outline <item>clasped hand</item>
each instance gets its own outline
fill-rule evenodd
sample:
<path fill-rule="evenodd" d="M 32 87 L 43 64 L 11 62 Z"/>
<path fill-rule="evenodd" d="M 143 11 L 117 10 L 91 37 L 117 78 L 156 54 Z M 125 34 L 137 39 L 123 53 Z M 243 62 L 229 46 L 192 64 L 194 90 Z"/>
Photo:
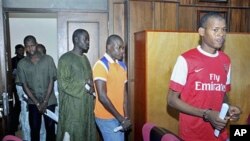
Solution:
<path fill-rule="evenodd" d="M 121 123 L 121 125 L 123 128 L 122 132 L 123 131 L 125 132 L 129 130 L 130 130 L 132 125 L 130 120 L 128 118 L 124 118 L 126 119 Z"/>
<path fill-rule="evenodd" d="M 47 101 L 43 101 L 43 103 L 37 105 L 37 107 L 39 111 L 41 114 L 45 113 L 46 109 L 47 109 L 48 103 Z"/>
<path fill-rule="evenodd" d="M 219 114 L 219 112 L 217 111 L 213 111 L 209 112 L 208 117 L 208 119 L 212 126 L 216 129 L 220 130 L 224 129 L 228 121 L 228 120 L 233 121 L 237 121 L 240 117 L 241 111 L 238 107 L 234 106 L 230 106 L 228 113 L 228 115 L 224 118 L 226 119 L 220 119 Z"/>
<path fill-rule="evenodd" d="M 88 79 L 84 85 L 85 89 L 86 89 L 88 94 L 93 95 L 93 94 L 95 91 L 93 81 L 90 79 Z"/>
<path fill-rule="evenodd" d="M 231 121 L 235 121 L 239 120 L 241 112 L 240 108 L 235 106 L 230 106 L 228 114 L 229 114 L 228 119 Z"/>

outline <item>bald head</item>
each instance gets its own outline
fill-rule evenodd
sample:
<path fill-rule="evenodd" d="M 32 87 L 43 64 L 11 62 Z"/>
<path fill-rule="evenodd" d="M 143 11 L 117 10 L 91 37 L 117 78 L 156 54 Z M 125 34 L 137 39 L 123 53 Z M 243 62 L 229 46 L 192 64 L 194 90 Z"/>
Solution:
<path fill-rule="evenodd" d="M 110 35 L 107 40 L 106 43 L 106 53 L 110 55 L 112 59 L 113 58 L 114 60 L 118 59 L 116 60 L 121 60 L 123 58 L 125 51 L 125 47 L 124 43 L 122 39 L 119 35 Z"/>
<path fill-rule="evenodd" d="M 75 44 L 75 39 L 78 38 L 83 35 L 84 37 L 89 36 L 88 32 L 86 30 L 82 29 L 78 29 L 74 31 L 72 38 L 73 44 Z"/>
<path fill-rule="evenodd" d="M 28 43 L 26 42 L 32 42 L 36 44 L 37 43 L 36 39 L 33 35 L 29 35 L 25 37 L 23 43 L 24 41 L 24 45 Z"/>
<path fill-rule="evenodd" d="M 121 37 L 117 35 L 113 34 L 115 35 L 110 35 L 107 40 L 106 42 L 106 46 L 112 45 L 116 46 L 115 45 L 123 44 L 123 41 Z"/>

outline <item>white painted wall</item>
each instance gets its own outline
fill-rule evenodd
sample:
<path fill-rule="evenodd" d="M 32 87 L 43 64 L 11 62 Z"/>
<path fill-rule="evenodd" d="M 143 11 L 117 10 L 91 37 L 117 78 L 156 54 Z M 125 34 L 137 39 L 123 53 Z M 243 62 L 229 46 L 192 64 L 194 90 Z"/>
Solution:
<path fill-rule="evenodd" d="M 3 0 L 3 7 L 8 8 L 37 8 L 56 9 L 60 9 L 60 8 L 64 9 L 68 9 L 73 10 L 71 9 L 82 10 L 107 10 L 108 8 L 108 4 L 109 0 Z"/>
<path fill-rule="evenodd" d="M 17 17 L 13 18 L 9 17 L 10 32 L 11 52 L 11 57 L 15 56 L 15 45 L 19 44 L 23 44 L 23 40 L 25 36 L 29 35 L 33 35 L 37 38 L 37 42 L 42 44 L 46 47 L 47 53 L 48 55 L 52 56 L 55 62 L 56 66 L 57 66 L 58 59 L 57 46 L 57 22 L 56 18 L 21 18 Z"/>

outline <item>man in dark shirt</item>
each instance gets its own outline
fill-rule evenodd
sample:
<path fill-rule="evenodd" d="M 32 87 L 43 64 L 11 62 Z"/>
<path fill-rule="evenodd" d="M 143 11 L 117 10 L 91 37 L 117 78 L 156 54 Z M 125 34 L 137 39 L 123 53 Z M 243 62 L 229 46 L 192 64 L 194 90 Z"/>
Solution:
<path fill-rule="evenodd" d="M 53 89 L 53 85 L 56 78 L 56 67 L 53 60 L 51 56 L 45 54 L 41 54 L 37 49 L 37 42 L 35 36 L 29 35 L 24 38 L 24 44 L 27 50 L 27 56 L 18 63 L 17 70 L 17 74 L 21 84 L 25 92 L 28 96 L 28 100 L 29 120 L 30 127 L 31 141 L 39 141 L 40 136 L 41 120 L 42 116 L 46 111 L 48 109 L 53 112 L 55 112 L 55 108 L 57 104 L 56 98 Z M 55 122 L 47 116 L 44 116 L 46 132 L 46 141 L 55 141 Z"/>
<path fill-rule="evenodd" d="M 14 77 L 16 74 L 16 70 L 18 62 L 23 58 L 24 58 L 24 46 L 21 44 L 19 44 L 15 46 L 15 52 L 16 56 L 11 59 L 13 73 Z"/>

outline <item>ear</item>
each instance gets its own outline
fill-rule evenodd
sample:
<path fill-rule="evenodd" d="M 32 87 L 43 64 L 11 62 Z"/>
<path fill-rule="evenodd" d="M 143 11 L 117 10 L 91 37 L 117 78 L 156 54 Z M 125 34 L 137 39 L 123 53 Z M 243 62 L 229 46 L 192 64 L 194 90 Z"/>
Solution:
<path fill-rule="evenodd" d="M 74 37 L 74 41 L 75 43 L 78 42 L 78 37 L 76 37 L 78 36 Z"/>
<path fill-rule="evenodd" d="M 112 49 L 112 45 L 110 44 L 108 45 L 107 46 L 107 50 L 111 50 Z"/>
<path fill-rule="evenodd" d="M 200 36 L 204 36 L 205 32 L 205 29 L 202 27 L 201 26 L 198 30 L 198 32 Z"/>

